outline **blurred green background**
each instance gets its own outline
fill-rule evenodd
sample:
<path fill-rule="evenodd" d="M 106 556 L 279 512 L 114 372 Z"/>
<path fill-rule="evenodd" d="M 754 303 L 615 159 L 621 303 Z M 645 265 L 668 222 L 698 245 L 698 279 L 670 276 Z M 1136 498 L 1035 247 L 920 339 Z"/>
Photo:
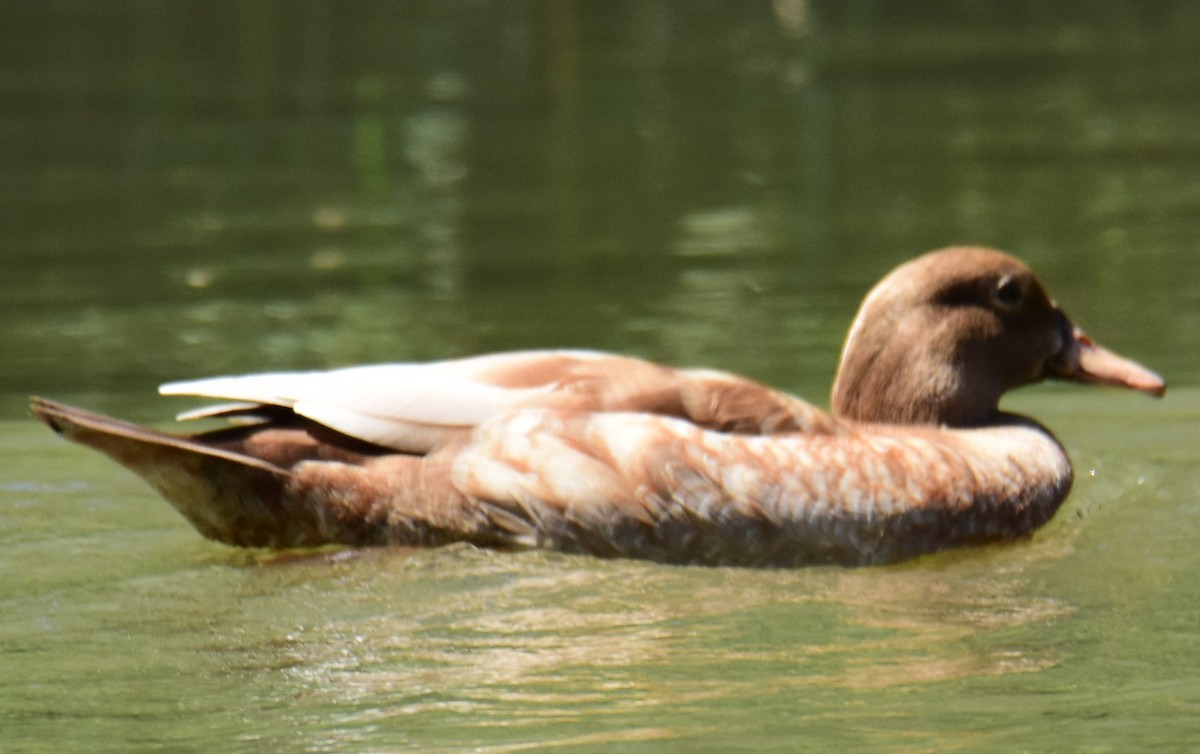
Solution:
<path fill-rule="evenodd" d="M 842 335 L 861 295 L 883 272 L 909 256 L 950 243 L 994 244 L 1028 259 L 1076 318 L 1113 346 L 1132 345 L 1172 377 L 1196 374 L 1194 224 L 1200 202 L 1199 8 L 1191 2 L 924 4 L 776 2 L 205 2 L 11 3 L 0 9 L 5 44 L 0 47 L 0 204 L 3 214 L 0 407 L 18 416 L 30 391 L 110 403 L 172 378 L 222 372 L 442 357 L 509 348 L 570 345 L 629 351 L 653 358 L 728 367 L 811 394 L 825 392 Z"/>

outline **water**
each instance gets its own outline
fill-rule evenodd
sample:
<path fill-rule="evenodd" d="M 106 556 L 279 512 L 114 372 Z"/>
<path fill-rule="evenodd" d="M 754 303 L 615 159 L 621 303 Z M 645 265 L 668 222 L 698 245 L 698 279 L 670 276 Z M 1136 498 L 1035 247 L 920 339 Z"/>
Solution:
<path fill-rule="evenodd" d="M 1190 3 L 1029 6 L 979 2 L 952 13 L 869 3 L 383 4 L 112 3 L 100 8 L 11 4 L 0 10 L 0 88 L 10 100 L 0 120 L 1 279 L 0 296 L 0 749 L 7 751 L 282 751 L 1193 750 L 1200 744 L 1198 447 L 1196 210 L 1200 197 L 1196 47 L 1200 15 Z M 1002 246 L 1029 260 L 1067 310 L 1102 342 L 1163 372 L 1173 387 L 1165 400 L 1069 386 L 1031 387 L 1006 402 L 1052 426 L 1076 460 L 1077 486 L 1059 516 L 1030 542 L 950 553 L 890 568 L 771 571 L 683 568 L 555 555 L 471 550 L 245 553 L 208 543 L 122 468 L 60 440 L 24 416 L 30 391 L 155 423 L 188 404 L 153 397 L 157 382 L 207 374 L 453 356 L 509 348 L 575 345 L 736 370 L 824 402 L 842 336 L 862 293 L 893 264 L 926 249 L 963 240 Z"/>

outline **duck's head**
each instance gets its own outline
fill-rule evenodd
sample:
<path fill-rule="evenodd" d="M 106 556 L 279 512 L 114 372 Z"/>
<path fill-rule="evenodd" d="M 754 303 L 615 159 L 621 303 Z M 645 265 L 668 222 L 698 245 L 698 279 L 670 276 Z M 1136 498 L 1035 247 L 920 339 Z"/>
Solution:
<path fill-rule="evenodd" d="M 860 421 L 965 426 L 984 424 L 996 416 L 1001 395 L 1010 389 L 1049 377 L 1120 386 L 1159 396 L 1166 390 L 1162 378 L 1136 363 L 1099 347 L 1069 321 L 1025 264 L 1005 254 L 985 248 L 957 247 L 931 252 L 898 267 L 873 288 L 863 302 L 845 343 L 832 395 L 832 409 L 837 416 Z"/>

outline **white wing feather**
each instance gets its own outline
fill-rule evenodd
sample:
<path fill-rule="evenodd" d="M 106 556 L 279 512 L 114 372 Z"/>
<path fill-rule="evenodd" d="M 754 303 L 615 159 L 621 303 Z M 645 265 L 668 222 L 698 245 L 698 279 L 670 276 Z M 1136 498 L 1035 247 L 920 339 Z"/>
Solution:
<path fill-rule="evenodd" d="M 471 379 L 504 362 L 497 355 L 425 364 L 393 364 L 352 367 L 328 371 L 265 373 L 174 382 L 162 385 L 158 391 L 164 395 L 189 395 L 232 401 L 282 406 L 347 435 L 407 452 L 426 452 L 450 431 L 475 426 L 500 413 L 513 409 L 555 389 L 555 383 L 526 388 L 504 388 Z M 537 352 L 503 355 L 510 363 L 539 357 Z M 211 410 L 181 413 L 180 418 L 211 415 Z M 573 352 L 584 358 L 591 358 L 591 352 Z"/>

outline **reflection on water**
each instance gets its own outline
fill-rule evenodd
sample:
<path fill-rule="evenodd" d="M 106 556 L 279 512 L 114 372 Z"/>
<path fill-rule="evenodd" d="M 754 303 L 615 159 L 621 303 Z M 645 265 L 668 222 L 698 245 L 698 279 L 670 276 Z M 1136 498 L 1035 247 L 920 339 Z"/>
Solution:
<path fill-rule="evenodd" d="M 483 559 L 482 571 L 467 578 L 471 591 L 456 591 L 453 579 L 440 578 L 434 604 L 389 615 L 313 627 L 311 635 L 289 633 L 286 646 L 246 648 L 256 658 L 283 652 L 283 658 L 265 661 L 268 667 L 303 665 L 303 682 L 341 702 L 411 694 L 419 677 L 441 689 L 462 689 L 469 697 L 455 702 L 479 711 L 527 696 L 504 689 L 534 687 L 530 701 L 569 708 L 594 701 L 638 706 L 738 698 L 759 693 L 765 676 L 775 691 L 785 688 L 877 689 L 1035 670 L 1052 666 L 1059 658 L 1015 646 L 990 644 L 997 633 L 1068 616 L 1070 608 L 1055 599 L 1030 595 L 1028 583 L 1012 573 L 961 575 L 913 567 L 884 575 L 868 571 L 763 575 L 646 567 L 636 564 L 563 563 L 558 556 L 501 556 L 469 553 L 468 559 Z M 411 587 L 373 572 L 368 587 L 407 594 Z M 602 680 L 598 686 L 579 686 L 579 673 Z M 704 668 L 710 677 L 702 683 L 688 672 Z M 438 565 L 461 560 L 442 553 Z M 501 571 L 509 571 L 503 583 L 493 579 Z M 661 596 L 672 592 L 687 596 L 681 600 Z M 646 670 L 657 666 L 666 671 L 660 676 Z"/>
<path fill-rule="evenodd" d="M 995 642 L 1000 633 L 1060 619 L 1067 611 L 1052 600 L 1022 595 L 999 578 L 979 573 L 974 581 L 911 569 L 880 577 L 869 572 L 742 573 L 589 562 L 552 555 L 511 556 L 462 550 L 435 554 L 372 555 L 360 562 L 318 563 L 299 581 L 294 562 L 254 572 L 240 612 L 210 624 L 221 673 L 248 680 L 277 674 L 278 695 L 300 701 L 289 717 L 306 729 L 304 709 L 337 709 L 338 724 L 361 735 L 373 726 L 400 726 L 416 738 L 449 724 L 460 728 L 461 741 L 517 739 L 588 719 L 611 734 L 594 733 L 593 742 L 666 738 L 690 740 L 707 726 L 689 718 L 704 709 L 777 704 L 781 695 L 865 694 L 1051 667 L 1061 659 L 1050 652 L 1028 652 L 1015 642 Z"/>
<path fill-rule="evenodd" d="M 88 7 L 0 3 L 0 26 L 17 31 L 0 50 L 0 147 L 5 275 L 0 276 L 0 416 L 0 482 L 0 748 L 19 750 L 612 750 L 870 750 L 1195 748 L 1200 665 L 1192 640 L 1200 594 L 1195 465 L 1200 290 L 1194 281 L 1200 5 L 1189 2 L 905 7 L 869 2 L 667 3 L 132 3 Z M 894 568 L 776 572 L 695 569 L 465 549 L 277 556 L 243 555 L 206 543 L 131 477 L 23 420 L 29 391 L 156 422 L 180 408 L 152 398 L 157 382 L 205 374 L 451 356 L 507 348 L 579 345 L 743 372 L 823 402 L 845 330 L 863 292 L 898 261 L 922 250 L 963 240 L 1007 247 L 1029 260 L 1071 314 L 1101 341 L 1164 372 L 1173 391 L 1162 403 L 1075 388 L 1037 388 L 1011 401 L 1058 431 L 1080 469 L 1072 499 L 1033 542 L 941 556 Z"/>

